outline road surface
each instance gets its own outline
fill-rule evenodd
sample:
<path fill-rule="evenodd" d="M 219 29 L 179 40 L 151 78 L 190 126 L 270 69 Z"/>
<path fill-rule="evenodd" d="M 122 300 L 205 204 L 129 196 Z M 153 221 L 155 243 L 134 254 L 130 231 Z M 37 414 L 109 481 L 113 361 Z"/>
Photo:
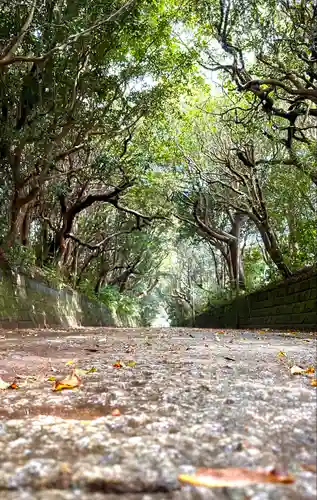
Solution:
<path fill-rule="evenodd" d="M 8 383 L 16 382 L 19 388 L 0 391 L 0 452 L 1 456 L 0 487 L 2 500 L 106 500 L 122 498 L 132 500 L 248 499 L 259 500 L 316 499 L 316 387 L 311 386 L 313 374 L 292 375 L 291 368 L 296 365 L 305 369 L 316 366 L 316 334 L 272 332 L 159 328 L 144 329 L 82 328 L 67 330 L 0 330 L 0 377 Z M 193 471 L 198 467 L 277 467 L 294 475 L 296 483 L 289 485 L 258 485 L 241 488 L 211 489 L 182 485 L 177 481 L 178 474 Z M 54 379 L 62 378 L 76 368 L 82 384 L 73 390 L 53 391 Z"/>

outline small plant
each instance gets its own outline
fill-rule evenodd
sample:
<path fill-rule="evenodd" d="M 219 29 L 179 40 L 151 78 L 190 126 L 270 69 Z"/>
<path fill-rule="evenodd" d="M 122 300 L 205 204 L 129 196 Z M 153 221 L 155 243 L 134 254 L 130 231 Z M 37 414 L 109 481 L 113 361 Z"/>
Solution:
<path fill-rule="evenodd" d="M 32 248 L 20 245 L 15 245 L 8 248 L 6 252 L 6 256 L 11 268 L 16 271 L 22 270 L 26 271 L 30 271 L 35 265 L 36 261 L 36 257 L 35 253 Z"/>

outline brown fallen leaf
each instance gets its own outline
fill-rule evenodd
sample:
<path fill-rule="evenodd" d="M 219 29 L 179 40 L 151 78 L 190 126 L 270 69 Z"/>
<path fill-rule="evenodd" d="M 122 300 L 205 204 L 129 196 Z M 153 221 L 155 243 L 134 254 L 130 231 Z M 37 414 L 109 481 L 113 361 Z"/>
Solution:
<path fill-rule="evenodd" d="M 73 372 L 61 380 L 55 380 L 51 390 L 55 392 L 67 389 L 72 389 L 77 387 L 81 384 L 81 380 L 79 376 L 75 373 L 74 369 Z"/>
<path fill-rule="evenodd" d="M 311 386 L 316 387 L 317 387 L 317 378 L 313 378 L 311 381 Z"/>
<path fill-rule="evenodd" d="M 114 364 L 113 363 L 113 367 L 118 368 L 134 367 L 136 364 L 137 363 L 133 360 L 121 361 L 123 360 L 116 360 Z"/>
<path fill-rule="evenodd" d="M 180 482 L 196 486 L 203 486 L 211 488 L 234 487 L 243 487 L 251 484 L 266 483 L 279 483 L 284 484 L 293 483 L 295 479 L 291 476 L 281 474 L 274 470 L 266 470 L 264 469 L 252 470 L 245 468 L 226 468 L 222 469 L 200 468 L 193 475 L 181 474 L 177 477 Z"/>
<path fill-rule="evenodd" d="M 0 390 L 13 389 L 17 389 L 19 388 L 15 380 L 11 382 L 8 382 L 4 380 L 0 377 Z"/>
<path fill-rule="evenodd" d="M 316 464 L 301 464 L 301 468 L 306 471 L 310 472 L 315 473 L 317 472 L 317 468 Z"/>
<path fill-rule="evenodd" d="M 294 375 L 311 375 L 315 373 L 315 368 L 312 366 L 310 366 L 306 369 L 300 367 L 296 365 L 295 364 L 292 368 L 291 366 L 291 374 Z"/>
<path fill-rule="evenodd" d="M 315 368 L 313 366 L 309 366 L 305 371 L 306 374 L 314 374 L 315 372 Z"/>
<path fill-rule="evenodd" d="M 121 414 L 119 409 L 117 408 L 116 408 L 112 411 L 111 415 L 114 416 L 120 416 Z"/>

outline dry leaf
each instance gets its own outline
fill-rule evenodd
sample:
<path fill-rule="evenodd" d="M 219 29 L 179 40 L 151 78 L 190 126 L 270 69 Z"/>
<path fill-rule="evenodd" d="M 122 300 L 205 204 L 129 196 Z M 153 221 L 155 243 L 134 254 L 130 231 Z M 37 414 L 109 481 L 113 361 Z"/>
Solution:
<path fill-rule="evenodd" d="M 113 367 L 118 368 L 130 367 L 134 367 L 136 364 L 136 362 L 132 360 L 123 361 L 121 360 L 116 360 L 114 364 L 113 363 Z"/>
<path fill-rule="evenodd" d="M 273 470 L 268 471 L 264 469 L 252 470 L 245 468 L 230 468 L 222 469 L 200 468 L 193 475 L 181 474 L 178 476 L 178 480 L 183 483 L 190 484 L 196 486 L 203 486 L 211 488 L 224 487 L 243 487 L 251 484 L 264 483 L 281 483 L 286 484 L 294 482 L 294 478 L 289 475 L 283 475 Z"/>
<path fill-rule="evenodd" d="M 317 468 L 316 464 L 301 464 L 301 468 L 306 471 L 310 472 L 315 473 L 317 472 Z"/>
<path fill-rule="evenodd" d="M 311 380 L 311 386 L 316 387 L 317 387 L 317 378 L 315 378 Z"/>
<path fill-rule="evenodd" d="M 53 383 L 52 389 L 54 392 L 63 390 L 68 389 L 72 389 L 77 387 L 80 385 L 81 381 L 80 377 L 76 374 L 74 369 L 72 373 L 61 380 L 55 380 L 54 385 Z"/>
<path fill-rule="evenodd" d="M 276 355 L 279 357 L 286 357 L 286 354 L 282 351 L 278 351 L 280 352 Z"/>
<path fill-rule="evenodd" d="M 113 416 L 120 416 L 121 414 L 119 409 L 117 408 L 113 410 L 111 414 Z"/>
<path fill-rule="evenodd" d="M 305 371 L 306 374 L 314 374 L 315 372 L 315 368 L 313 366 L 309 366 Z"/>
<path fill-rule="evenodd" d="M 11 382 L 8 382 L 4 380 L 0 377 L 0 390 L 13 389 L 18 389 L 18 385 L 16 384 L 15 380 Z"/>
<path fill-rule="evenodd" d="M 50 376 L 46 379 L 49 381 L 55 381 L 56 379 L 56 377 L 54 376 Z"/>
<path fill-rule="evenodd" d="M 126 363 L 126 366 L 129 367 L 134 367 L 136 365 L 136 361 L 132 360 L 128 360 Z"/>
<path fill-rule="evenodd" d="M 113 367 L 118 368 L 122 368 L 124 366 L 120 360 L 117 360 L 117 362 L 116 360 L 114 364 L 113 362 Z"/>
<path fill-rule="evenodd" d="M 290 370 L 292 375 L 297 375 L 306 373 L 304 372 L 306 371 L 302 368 L 296 365 L 295 364 L 292 368 L 291 366 L 291 370 Z"/>
<path fill-rule="evenodd" d="M 74 360 L 70 360 L 66 362 L 65 365 L 66 366 L 74 364 L 75 361 Z"/>

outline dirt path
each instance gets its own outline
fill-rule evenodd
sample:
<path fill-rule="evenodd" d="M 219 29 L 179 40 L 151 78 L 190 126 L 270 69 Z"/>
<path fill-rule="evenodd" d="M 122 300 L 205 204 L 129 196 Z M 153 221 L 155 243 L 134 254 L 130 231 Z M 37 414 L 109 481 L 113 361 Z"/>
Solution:
<path fill-rule="evenodd" d="M 16 378 L 20 389 L 0 391 L 0 452 L 1 456 L 0 495 L 3 500 L 74 500 L 124 499 L 137 500 L 165 499 L 182 500 L 225 498 L 244 500 L 316 499 L 316 473 L 306 470 L 316 464 L 316 388 L 311 386 L 311 377 L 304 375 L 291 375 L 290 366 L 297 365 L 303 367 L 316 366 L 316 335 L 270 332 L 224 331 L 189 329 L 101 329 L 0 331 L 0 376 L 9 382 Z M 262 467 L 280 466 L 296 476 L 295 484 L 287 486 L 259 485 L 241 489 L 211 490 L 180 485 L 177 480 L 178 473 L 201 467 Z M 53 392 L 48 377 L 66 375 L 74 367 L 95 370 L 82 376 L 82 384 L 78 389 Z M 112 366 L 117 359 L 137 361 L 135 366 L 118 368 Z M 120 410 L 120 416 L 112 416 L 113 409 Z M 64 366 L 70 359 L 75 363 Z"/>

